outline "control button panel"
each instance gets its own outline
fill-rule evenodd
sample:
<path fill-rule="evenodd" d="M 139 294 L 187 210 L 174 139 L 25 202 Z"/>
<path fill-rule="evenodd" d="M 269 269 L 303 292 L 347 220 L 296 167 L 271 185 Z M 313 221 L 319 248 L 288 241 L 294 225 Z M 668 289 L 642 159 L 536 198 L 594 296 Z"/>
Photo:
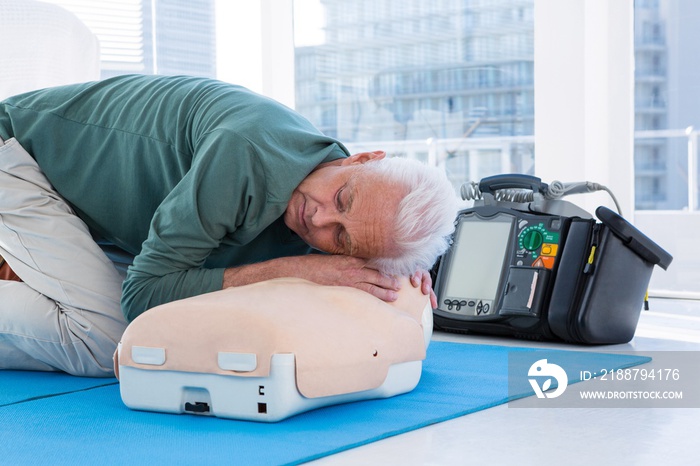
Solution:
<path fill-rule="evenodd" d="M 515 255 L 515 265 L 552 269 L 554 266 L 559 249 L 561 222 L 557 219 L 545 220 L 534 223 L 523 219 L 518 224 L 518 249 Z"/>
<path fill-rule="evenodd" d="M 478 316 L 494 314 L 493 300 L 480 300 L 468 299 L 470 300 L 445 299 L 443 303 L 446 306 L 442 308 L 450 312 L 471 316 Z"/>

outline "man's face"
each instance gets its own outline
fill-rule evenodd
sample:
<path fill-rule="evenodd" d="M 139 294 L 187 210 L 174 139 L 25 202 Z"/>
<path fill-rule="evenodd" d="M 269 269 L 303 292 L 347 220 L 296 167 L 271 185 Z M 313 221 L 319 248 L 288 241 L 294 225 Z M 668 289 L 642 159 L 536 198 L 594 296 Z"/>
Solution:
<path fill-rule="evenodd" d="M 285 224 L 296 233 L 308 244 L 315 248 L 329 253 L 350 255 L 363 258 L 380 257 L 391 257 L 393 253 L 392 231 L 398 206 L 403 194 L 395 187 L 387 185 L 375 175 L 362 171 L 362 164 L 384 156 L 382 152 L 357 154 L 337 164 L 325 164 L 307 176 L 293 192 L 284 215 Z"/>

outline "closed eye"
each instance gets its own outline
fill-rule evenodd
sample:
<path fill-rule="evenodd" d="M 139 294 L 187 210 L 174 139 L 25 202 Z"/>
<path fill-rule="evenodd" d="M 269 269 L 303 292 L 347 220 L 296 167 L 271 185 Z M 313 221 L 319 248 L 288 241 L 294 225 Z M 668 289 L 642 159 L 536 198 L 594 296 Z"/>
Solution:
<path fill-rule="evenodd" d="M 335 198 L 335 202 L 337 210 L 342 213 L 348 214 L 352 206 L 353 198 L 352 191 L 346 182 L 337 192 Z M 341 223 L 337 226 L 335 242 L 338 248 L 342 253 L 350 255 L 352 248 L 352 242 L 350 236 L 345 228 Z"/>
<path fill-rule="evenodd" d="M 337 191 L 335 200 L 336 206 L 339 212 L 349 213 L 352 207 L 354 198 L 354 190 L 352 184 L 346 183 Z"/>
<path fill-rule="evenodd" d="M 339 250 L 342 254 L 351 255 L 352 251 L 352 244 L 350 236 L 342 225 L 338 225 L 336 233 L 336 244 Z"/>
<path fill-rule="evenodd" d="M 346 186 L 347 185 L 343 185 L 337 192 L 335 202 L 336 200 L 336 208 L 337 208 L 339 212 L 343 212 L 345 207 L 343 203 L 342 196 L 342 194 Z"/>
<path fill-rule="evenodd" d="M 336 230 L 336 244 L 339 250 L 344 251 L 345 251 L 344 242 L 344 232 L 345 232 L 344 228 L 340 225 L 339 225 Z"/>

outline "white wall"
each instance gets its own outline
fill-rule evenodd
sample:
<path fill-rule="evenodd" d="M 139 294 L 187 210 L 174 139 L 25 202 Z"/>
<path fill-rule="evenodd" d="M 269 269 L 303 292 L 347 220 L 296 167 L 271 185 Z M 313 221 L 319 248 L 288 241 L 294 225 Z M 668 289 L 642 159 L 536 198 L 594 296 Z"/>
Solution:
<path fill-rule="evenodd" d="M 217 0 L 217 59 L 218 79 L 241 85 L 281 102 L 290 107 L 294 108 L 294 51 L 293 0 L 249 0 L 241 1 Z"/>
<path fill-rule="evenodd" d="M 593 181 L 608 186 L 619 200 L 625 217 L 632 218 L 634 202 L 633 138 L 634 124 L 634 75 L 633 0 L 535 0 L 535 173 L 545 181 Z M 606 193 L 568 198 L 591 213 L 600 204 L 613 207 Z"/>

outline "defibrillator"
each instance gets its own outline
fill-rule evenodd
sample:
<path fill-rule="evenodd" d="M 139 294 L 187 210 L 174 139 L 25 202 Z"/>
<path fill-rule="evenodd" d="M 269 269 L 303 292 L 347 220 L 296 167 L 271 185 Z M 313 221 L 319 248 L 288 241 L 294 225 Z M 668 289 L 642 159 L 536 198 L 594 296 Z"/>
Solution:
<path fill-rule="evenodd" d="M 655 265 L 667 270 L 673 257 L 617 213 L 603 206 L 596 208 L 595 217 L 579 207 L 561 198 L 569 194 L 603 190 L 608 191 L 617 205 L 616 197 L 605 187 L 592 182 L 543 184 L 539 178 L 526 175 L 498 175 L 462 186 L 462 198 L 474 201 L 474 206 L 458 212 L 450 248 L 438 261 L 433 271 L 438 305 L 434 312 L 435 329 L 511 336 L 529 339 L 564 341 L 583 344 L 611 344 L 629 342 L 634 335 L 641 311 L 646 302 L 646 291 Z"/>

